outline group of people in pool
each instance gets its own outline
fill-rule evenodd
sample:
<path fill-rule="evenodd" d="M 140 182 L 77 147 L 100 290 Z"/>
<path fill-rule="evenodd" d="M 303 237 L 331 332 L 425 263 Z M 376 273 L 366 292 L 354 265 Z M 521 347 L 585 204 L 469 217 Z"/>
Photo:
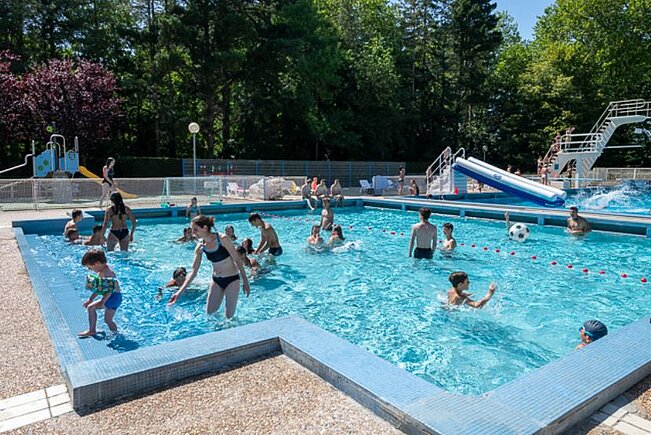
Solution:
<path fill-rule="evenodd" d="M 207 293 L 206 312 L 211 314 L 218 310 L 225 299 L 225 315 L 228 319 L 234 316 L 241 286 L 246 296 L 250 294 L 250 285 L 244 267 L 250 267 L 254 273 L 261 267 L 258 261 L 247 256 L 267 252 L 274 257 L 281 256 L 283 252 L 276 230 L 257 213 L 251 213 L 248 219 L 250 224 L 260 230 L 261 239 L 257 248 L 253 249 L 253 241 L 247 238 L 238 246 L 233 225 L 226 226 L 224 234 L 214 231 L 215 223 L 212 217 L 202 215 L 196 198 L 192 198 L 190 205 L 186 207 L 186 216 L 191 218 L 191 226 L 184 229 L 183 235 L 177 242 L 201 241 L 195 249 L 193 262 L 189 272 L 183 267 L 178 267 L 165 287 L 178 287 L 169 300 L 168 305 L 174 305 L 196 277 L 204 255 L 213 264 L 212 281 Z M 136 228 L 136 219 L 130 208 L 124 204 L 120 193 L 114 192 L 110 197 L 112 205 L 105 212 L 103 224 L 93 227 L 93 235 L 86 239 L 81 239 L 77 225 L 84 215 L 78 208 L 72 211 L 71 219 L 64 228 L 65 237 L 71 242 L 92 246 L 106 245 L 107 250 L 112 251 L 119 244 L 121 250 L 127 251 Z M 92 249 L 82 257 L 82 264 L 90 269 L 97 279 L 91 280 L 100 284 L 88 287 L 94 291 L 84 305 L 89 311 L 89 329 L 79 334 L 82 338 L 96 334 L 97 309 L 106 309 L 105 321 L 112 332 L 118 331 L 113 318 L 122 301 L 119 285 L 112 269 L 108 266 L 104 252 L 100 249 Z M 413 226 L 407 255 L 419 259 L 431 259 L 437 247 L 437 227 L 429 222 L 431 210 L 424 207 L 419 210 L 420 222 Z M 467 305 L 474 308 L 482 308 L 491 298 L 498 287 L 494 282 L 490 284 L 487 294 L 481 300 L 473 300 L 468 292 L 470 281 L 468 274 L 458 270 L 449 276 L 451 287 L 447 294 L 448 305 Z M 319 246 L 325 243 L 319 232 L 323 230 L 332 232 L 327 245 L 334 248 L 345 240 L 341 226 L 334 223 L 334 215 L 329 197 L 322 197 L 321 223 L 312 227 L 307 243 L 311 246 Z M 607 334 L 607 327 L 597 320 L 590 320 L 584 324 L 580 331 L 581 341 L 580 348 Z M 571 207 L 567 225 L 568 233 L 583 236 L 591 231 L 590 223 L 579 215 L 577 207 Z M 440 249 L 442 255 L 449 255 L 458 246 L 453 234 L 454 226 L 448 222 L 443 225 L 444 240 Z M 109 238 L 103 237 L 110 223 Z M 127 224 L 127 220 L 131 220 L 131 230 Z M 102 297 L 97 301 L 93 300 L 98 296 Z M 110 281 L 111 287 L 104 284 Z M 508 223 L 508 212 L 505 216 Z"/>

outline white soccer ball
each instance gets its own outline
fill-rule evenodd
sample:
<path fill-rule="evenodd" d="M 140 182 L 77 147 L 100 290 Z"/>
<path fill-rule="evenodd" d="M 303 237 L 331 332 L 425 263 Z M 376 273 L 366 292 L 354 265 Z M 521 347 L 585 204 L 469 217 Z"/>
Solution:
<path fill-rule="evenodd" d="M 530 236 L 530 231 L 526 224 L 518 223 L 512 225 L 509 231 L 508 235 L 510 239 L 519 242 L 523 242 Z"/>

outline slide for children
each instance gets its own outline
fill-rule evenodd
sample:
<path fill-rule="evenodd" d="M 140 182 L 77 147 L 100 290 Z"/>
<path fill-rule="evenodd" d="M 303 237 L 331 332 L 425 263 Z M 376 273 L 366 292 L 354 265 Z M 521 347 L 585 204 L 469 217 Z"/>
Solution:
<path fill-rule="evenodd" d="M 480 160 L 471 157 L 470 159 L 457 158 L 453 166 L 453 169 L 469 177 L 495 188 L 522 198 L 526 200 L 540 205 L 549 206 L 563 206 L 567 194 L 562 190 L 538 183 L 520 176 L 515 175 L 486 163 Z"/>
<path fill-rule="evenodd" d="M 84 166 L 80 165 L 79 168 L 79 173 L 88 178 L 95 179 L 99 180 L 97 182 L 101 184 L 101 177 L 97 176 L 97 175 L 90 171 Z M 121 194 L 124 200 L 125 199 L 132 199 L 137 198 L 137 195 L 132 194 L 125 192 L 118 188 L 118 190 Z"/>

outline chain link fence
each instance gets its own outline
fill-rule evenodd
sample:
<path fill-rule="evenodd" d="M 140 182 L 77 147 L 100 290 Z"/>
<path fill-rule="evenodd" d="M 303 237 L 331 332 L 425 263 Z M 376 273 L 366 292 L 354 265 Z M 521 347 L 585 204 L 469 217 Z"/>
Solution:
<path fill-rule="evenodd" d="M 197 159 L 195 169 L 192 159 L 183 159 L 183 177 L 192 177 L 196 173 L 196 177 L 215 175 L 246 175 L 292 177 L 303 177 L 325 179 L 328 187 L 338 178 L 342 187 L 353 188 L 359 186 L 359 179 L 371 181 L 372 177 L 377 175 L 390 176 L 397 176 L 400 165 L 407 170 L 405 162 L 377 162 L 329 161 L 296 161 L 274 160 L 243 160 L 211 159 Z"/>
<path fill-rule="evenodd" d="M 589 178 L 598 179 L 608 183 L 613 183 L 623 179 L 628 179 L 651 180 L 651 168 L 595 168 L 590 171 Z"/>

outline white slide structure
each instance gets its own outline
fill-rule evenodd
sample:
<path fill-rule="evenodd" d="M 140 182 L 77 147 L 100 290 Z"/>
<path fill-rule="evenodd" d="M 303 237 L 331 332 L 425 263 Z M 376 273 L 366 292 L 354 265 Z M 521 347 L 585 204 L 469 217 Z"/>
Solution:
<path fill-rule="evenodd" d="M 458 157 L 453 165 L 453 169 L 469 177 L 500 190 L 509 193 L 540 205 L 549 206 L 563 206 L 567 195 L 565 191 L 552 187 L 543 185 L 520 176 L 515 175 L 475 158 L 466 159 Z"/>

